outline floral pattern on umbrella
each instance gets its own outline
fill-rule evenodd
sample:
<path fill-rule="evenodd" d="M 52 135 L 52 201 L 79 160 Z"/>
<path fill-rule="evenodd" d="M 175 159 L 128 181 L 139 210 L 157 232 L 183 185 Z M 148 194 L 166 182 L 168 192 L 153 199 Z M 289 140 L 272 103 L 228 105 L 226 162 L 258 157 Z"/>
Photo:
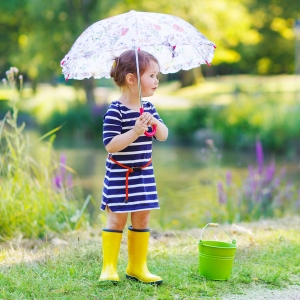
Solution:
<path fill-rule="evenodd" d="M 87 28 L 78 38 L 68 53 L 61 62 L 62 71 L 66 79 L 81 79 L 93 77 L 96 78 L 109 78 L 110 71 L 114 58 L 120 55 L 124 51 L 137 48 L 148 52 L 152 54 L 158 59 L 160 66 L 160 71 L 165 74 L 172 73 L 182 70 L 188 70 L 211 62 L 214 54 L 215 47 L 214 43 L 210 41 L 192 25 L 180 18 L 175 16 L 165 14 L 144 12 L 130 11 L 130 12 L 122 14 L 96 22 Z"/>

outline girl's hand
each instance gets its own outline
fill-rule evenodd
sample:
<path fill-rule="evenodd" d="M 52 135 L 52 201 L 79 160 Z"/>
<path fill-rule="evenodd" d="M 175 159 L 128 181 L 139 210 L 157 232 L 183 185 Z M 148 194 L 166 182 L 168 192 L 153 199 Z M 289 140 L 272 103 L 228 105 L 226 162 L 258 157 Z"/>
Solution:
<path fill-rule="evenodd" d="M 148 130 L 148 125 L 146 124 L 145 126 L 145 122 L 142 122 L 141 117 L 141 116 L 136 120 L 135 125 L 133 129 L 135 133 L 139 136 L 144 133 L 144 132 Z"/>
<path fill-rule="evenodd" d="M 135 131 L 137 135 L 141 135 L 142 134 L 146 131 L 148 131 L 148 127 L 153 125 L 156 124 L 157 124 L 157 120 L 149 113 L 143 113 L 136 121 L 134 128 L 134 132 Z"/>
<path fill-rule="evenodd" d="M 147 112 L 144 112 L 140 117 L 142 127 L 143 126 L 147 125 L 145 126 L 149 127 L 147 126 L 153 126 L 151 125 L 157 124 L 156 121 L 156 119 L 152 116 L 153 115 Z"/>

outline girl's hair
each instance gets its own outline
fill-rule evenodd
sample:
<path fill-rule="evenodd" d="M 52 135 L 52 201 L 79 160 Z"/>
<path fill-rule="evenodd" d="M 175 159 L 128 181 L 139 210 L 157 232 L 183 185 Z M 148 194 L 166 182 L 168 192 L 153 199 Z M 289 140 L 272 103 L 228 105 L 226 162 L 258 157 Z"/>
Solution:
<path fill-rule="evenodd" d="M 137 74 L 135 50 L 128 50 L 124 52 L 119 56 L 115 58 L 113 65 L 110 72 L 110 75 L 114 80 L 117 86 L 121 87 L 126 84 L 126 76 L 128 73 Z M 158 60 L 151 54 L 145 51 L 137 51 L 138 55 L 138 59 L 139 65 L 140 75 L 143 75 L 150 62 L 153 61 L 159 65 Z"/>

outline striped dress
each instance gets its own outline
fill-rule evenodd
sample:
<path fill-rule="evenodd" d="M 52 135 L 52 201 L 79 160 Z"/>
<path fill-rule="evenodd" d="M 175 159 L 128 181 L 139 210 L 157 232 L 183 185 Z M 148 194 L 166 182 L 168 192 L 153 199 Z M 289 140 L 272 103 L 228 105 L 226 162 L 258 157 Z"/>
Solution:
<path fill-rule="evenodd" d="M 116 213 L 139 211 L 155 209 L 159 209 L 159 205 L 153 167 L 152 163 L 147 167 L 129 174 L 128 181 L 128 203 L 125 202 L 126 194 L 126 176 L 127 170 L 109 159 L 109 156 L 106 161 L 106 172 L 104 180 L 102 196 L 101 210 L 105 210 L 106 206 Z M 105 146 L 117 135 L 122 134 L 133 128 L 140 113 L 132 110 L 128 108 L 118 101 L 112 102 L 104 116 L 103 135 L 103 142 Z M 152 155 L 152 138 L 144 135 L 141 135 L 132 143 L 126 148 L 118 152 L 108 154 L 117 162 L 129 167 L 143 167 L 148 163 Z M 143 101 L 144 105 L 144 111 L 150 113 L 157 119 L 162 122 L 153 104 L 147 101 Z"/>

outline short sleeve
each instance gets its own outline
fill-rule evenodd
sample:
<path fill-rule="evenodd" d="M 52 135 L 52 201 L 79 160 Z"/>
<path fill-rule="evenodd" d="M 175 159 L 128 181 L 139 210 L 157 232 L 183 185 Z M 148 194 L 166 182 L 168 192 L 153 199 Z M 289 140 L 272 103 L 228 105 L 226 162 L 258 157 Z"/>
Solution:
<path fill-rule="evenodd" d="M 145 112 L 146 111 L 147 111 L 151 113 L 154 117 L 162 123 L 164 123 L 163 121 L 156 110 L 155 106 L 150 102 L 148 101 L 149 102 L 144 102 L 144 108 L 146 108 Z M 153 138 L 157 140 L 158 140 L 154 134 Z"/>
<path fill-rule="evenodd" d="M 160 117 L 154 106 L 152 108 L 153 112 L 152 115 L 162 123 L 164 123 L 162 119 Z"/>
<path fill-rule="evenodd" d="M 119 110 L 117 105 L 111 104 L 108 108 L 108 109 L 103 118 L 103 143 L 105 147 L 115 136 L 121 134 L 122 126 L 122 116 L 120 110 Z"/>
<path fill-rule="evenodd" d="M 155 107 L 151 102 L 147 101 L 146 103 L 145 101 L 144 108 L 146 107 L 146 111 L 148 111 L 157 119 L 161 122 L 164 123 L 162 119 L 160 117 Z"/>

